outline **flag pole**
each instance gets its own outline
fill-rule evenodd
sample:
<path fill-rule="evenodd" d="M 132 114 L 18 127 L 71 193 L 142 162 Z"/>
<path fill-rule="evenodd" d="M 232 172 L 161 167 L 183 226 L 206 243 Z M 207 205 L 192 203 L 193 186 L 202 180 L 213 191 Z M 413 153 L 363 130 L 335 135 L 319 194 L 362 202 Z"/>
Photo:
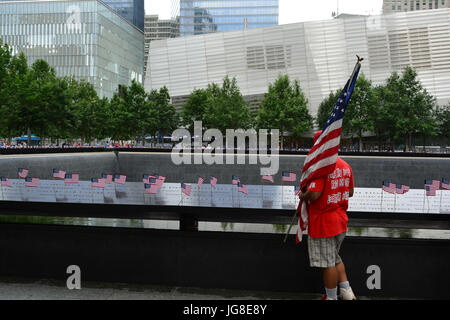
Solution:
<path fill-rule="evenodd" d="M 422 213 L 425 213 L 425 201 L 426 193 L 426 189 L 424 189 L 424 195 L 423 204 L 423 208 Z"/>
<path fill-rule="evenodd" d="M 295 210 L 295 211 L 290 224 L 284 238 L 283 242 L 286 243 L 288 236 L 290 233 L 292 227 L 295 221 L 295 219 L 297 215 L 297 210 Z"/>
<path fill-rule="evenodd" d="M 348 82 L 349 86 L 347 89 L 347 95 L 346 93 L 347 99 L 351 98 L 348 96 L 349 90 L 352 86 L 355 80 L 356 81 L 355 77 L 359 71 L 359 67 L 361 66 L 361 62 L 365 59 L 356 55 L 357 59 L 357 61 L 354 68 L 350 78 Z M 286 241 L 288 235 L 295 220 L 295 215 L 296 217 L 297 213 L 296 211 L 292 220 L 287 233 L 285 237 L 284 241 Z M 302 177 L 300 180 L 300 186 L 301 188 Z M 302 205 L 302 201 L 300 201 L 299 205 Z M 283 188 L 282 191 L 283 193 Z"/>
<path fill-rule="evenodd" d="M 396 201 L 397 193 L 395 193 L 394 196 L 394 214 L 396 211 Z"/>

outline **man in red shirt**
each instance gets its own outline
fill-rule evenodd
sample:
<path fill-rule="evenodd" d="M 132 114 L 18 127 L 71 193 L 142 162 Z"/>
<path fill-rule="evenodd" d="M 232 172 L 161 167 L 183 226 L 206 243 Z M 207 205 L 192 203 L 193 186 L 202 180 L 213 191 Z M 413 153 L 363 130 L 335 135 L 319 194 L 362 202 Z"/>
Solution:
<path fill-rule="evenodd" d="M 340 290 L 340 298 L 344 300 L 351 300 L 356 299 L 349 284 L 345 270 L 345 267 L 339 254 L 339 249 L 346 235 L 348 218 L 346 212 L 348 208 L 348 199 L 353 196 L 354 190 L 354 186 L 352 169 L 345 161 L 338 157 L 334 172 L 325 177 L 319 178 L 310 182 L 307 188 L 306 192 L 301 192 L 299 195 L 302 200 L 307 201 L 308 219 L 308 250 L 311 267 L 318 267 L 323 268 L 323 277 L 326 294 L 323 299 L 333 300 L 337 300 L 337 285 L 339 282 Z M 323 131 L 318 131 L 313 138 L 315 142 Z"/>

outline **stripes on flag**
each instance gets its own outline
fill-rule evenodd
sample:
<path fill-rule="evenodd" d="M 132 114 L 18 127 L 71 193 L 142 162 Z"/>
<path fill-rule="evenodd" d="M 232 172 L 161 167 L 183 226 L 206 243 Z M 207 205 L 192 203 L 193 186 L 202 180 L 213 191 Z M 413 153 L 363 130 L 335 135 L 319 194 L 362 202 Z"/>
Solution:
<path fill-rule="evenodd" d="M 198 178 L 198 183 L 197 184 L 199 189 L 200 189 L 204 181 L 204 180 L 200 175 Z"/>
<path fill-rule="evenodd" d="M 425 186 L 426 196 L 436 196 L 436 189 L 431 186 L 432 185 L 427 185 Z"/>
<path fill-rule="evenodd" d="M 215 176 L 211 176 L 210 178 L 210 182 L 211 186 L 215 188 L 216 185 L 218 180 L 217 179 Z"/>
<path fill-rule="evenodd" d="M 187 194 L 185 195 L 190 196 L 191 188 L 191 186 L 184 183 L 181 183 L 181 189 L 182 193 Z"/>
<path fill-rule="evenodd" d="M 112 174 L 108 174 L 102 173 L 101 178 L 105 180 L 105 184 L 111 184 L 113 181 L 113 176 Z"/>
<path fill-rule="evenodd" d="M 240 181 L 238 177 L 234 175 L 232 177 L 232 183 L 233 185 L 237 185 Z"/>
<path fill-rule="evenodd" d="M 25 187 L 38 187 L 39 182 L 39 178 L 35 178 L 27 177 L 25 179 Z"/>
<path fill-rule="evenodd" d="M 240 182 L 238 184 L 238 192 L 244 193 L 244 194 L 248 195 L 248 192 L 247 185 L 243 184 Z"/>
<path fill-rule="evenodd" d="M 73 184 L 77 184 L 79 181 L 79 174 L 67 174 L 67 173 L 65 174 L 64 183 Z"/>
<path fill-rule="evenodd" d="M 382 186 L 382 190 L 391 194 L 395 194 L 396 192 L 396 185 L 387 181 L 383 181 Z"/>
<path fill-rule="evenodd" d="M 282 181 L 289 182 L 295 182 L 296 180 L 296 175 L 295 173 L 283 171 L 282 174 Z"/>
<path fill-rule="evenodd" d="M 126 175 L 116 174 L 114 174 L 114 178 L 113 181 L 117 184 L 125 184 L 126 180 Z"/>
<path fill-rule="evenodd" d="M 272 175 L 263 175 L 262 178 L 263 182 L 265 180 L 270 182 L 273 183 L 274 183 L 274 180 Z"/>
<path fill-rule="evenodd" d="M 448 190 L 450 190 L 450 181 L 446 179 L 442 178 L 441 185 L 442 188 Z"/>
<path fill-rule="evenodd" d="M 64 179 L 65 177 L 66 172 L 62 170 L 56 169 L 54 167 L 53 172 L 53 178 Z"/>
<path fill-rule="evenodd" d="M 428 186 L 430 186 L 431 189 L 438 190 L 440 189 L 440 181 L 438 180 L 425 180 L 424 183 L 425 183 L 425 187 Z"/>
<path fill-rule="evenodd" d="M 301 191 L 300 187 L 299 186 L 295 186 L 295 191 L 294 189 L 295 195 L 295 196 L 299 196 L 299 195 Z"/>
<path fill-rule="evenodd" d="M 29 169 L 22 168 L 18 168 L 18 173 L 19 177 L 25 179 L 27 176 L 29 171 L 27 170 Z"/>
<path fill-rule="evenodd" d="M 144 185 L 144 193 L 149 194 L 157 194 L 157 193 L 159 189 L 157 185 L 156 184 L 146 183 Z M 155 180 L 157 179 L 155 178 L 151 178 Z"/>
<path fill-rule="evenodd" d="M 12 187 L 11 182 L 8 178 L 4 177 L 2 177 L 0 178 L 1 182 L 1 186 Z"/>
<path fill-rule="evenodd" d="M 105 186 L 105 180 L 102 178 L 92 178 L 91 181 L 91 187 L 94 188 L 104 188 Z"/>
<path fill-rule="evenodd" d="M 158 174 L 156 173 L 152 175 L 157 179 L 162 181 L 163 183 L 166 179 L 166 177 Z"/>
<path fill-rule="evenodd" d="M 354 88 L 361 66 L 359 57 L 352 73 L 341 93 L 320 135 L 315 142 L 312 148 L 306 157 L 302 171 L 300 182 L 300 189 L 303 190 L 312 180 L 326 176 L 334 171 L 337 160 L 340 142 L 343 118 L 348 104 L 353 92 Z M 298 244 L 301 240 L 301 235 L 302 231 L 307 229 L 308 221 L 308 214 L 305 202 L 301 200 L 297 211 L 299 214 L 299 229 L 297 233 L 296 241 Z"/>
<path fill-rule="evenodd" d="M 396 184 L 396 187 L 395 192 L 398 194 L 403 194 L 409 191 L 409 186 L 408 186 L 401 184 Z"/>

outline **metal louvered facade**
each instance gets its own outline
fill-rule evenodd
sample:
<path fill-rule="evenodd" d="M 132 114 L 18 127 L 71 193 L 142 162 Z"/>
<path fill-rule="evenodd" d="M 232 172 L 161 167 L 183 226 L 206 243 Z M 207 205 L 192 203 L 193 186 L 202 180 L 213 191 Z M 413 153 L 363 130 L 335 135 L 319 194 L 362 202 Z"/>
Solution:
<path fill-rule="evenodd" d="M 437 98 L 439 104 L 446 104 L 450 99 L 450 9 L 437 9 L 437 10 L 405 12 L 379 16 L 343 16 L 333 20 L 317 21 L 203 35 L 157 41 L 151 43 L 145 86 L 146 90 L 157 89 L 163 86 L 167 86 L 172 97 L 181 101 L 195 89 L 204 88 L 211 82 L 221 83 L 225 76 L 236 77 L 239 86 L 244 97 L 262 96 L 267 91 L 268 85 L 276 80 L 279 74 L 288 74 L 292 80 L 297 78 L 309 101 L 311 114 L 316 115 L 319 104 L 328 94 L 344 85 L 356 62 L 356 54 L 365 58 L 362 71 L 375 85 L 384 83 L 393 71 L 401 72 L 405 66 L 410 65 L 417 69 L 419 78 L 426 89 Z"/>

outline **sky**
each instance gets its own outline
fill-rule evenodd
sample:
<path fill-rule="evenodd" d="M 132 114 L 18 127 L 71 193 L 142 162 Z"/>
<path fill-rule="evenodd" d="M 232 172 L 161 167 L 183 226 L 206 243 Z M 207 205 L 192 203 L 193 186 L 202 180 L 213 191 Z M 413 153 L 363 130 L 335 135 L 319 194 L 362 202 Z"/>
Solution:
<path fill-rule="evenodd" d="M 375 15 L 381 13 L 383 0 L 279 0 L 279 24 L 284 24 L 308 21 L 330 19 L 332 12 L 339 8 L 339 13 L 360 14 L 370 14 Z M 162 20 L 170 18 L 171 8 L 171 0 L 145 0 L 145 10 L 146 14 L 158 14 Z"/>

